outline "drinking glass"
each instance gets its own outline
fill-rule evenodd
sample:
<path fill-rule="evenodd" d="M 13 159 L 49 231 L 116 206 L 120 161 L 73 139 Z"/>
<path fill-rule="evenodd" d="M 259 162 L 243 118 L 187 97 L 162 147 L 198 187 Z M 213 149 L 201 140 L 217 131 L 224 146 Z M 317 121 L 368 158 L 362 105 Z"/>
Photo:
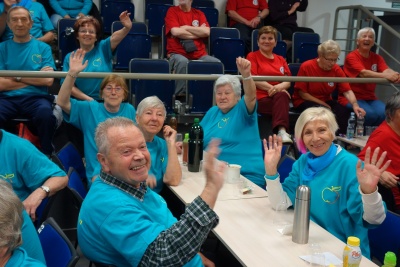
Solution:
<path fill-rule="evenodd" d="M 321 249 L 321 246 L 317 243 L 312 243 L 309 245 L 310 255 L 311 255 L 310 262 L 310 266 L 315 267 L 324 267 L 325 265 L 325 256 Z"/>
<path fill-rule="evenodd" d="M 293 217 L 287 209 L 288 207 L 286 196 L 283 191 L 281 195 L 279 203 L 276 205 L 273 217 L 273 224 L 278 231 L 279 232 L 284 235 L 285 234 L 289 234 L 293 225 Z"/>

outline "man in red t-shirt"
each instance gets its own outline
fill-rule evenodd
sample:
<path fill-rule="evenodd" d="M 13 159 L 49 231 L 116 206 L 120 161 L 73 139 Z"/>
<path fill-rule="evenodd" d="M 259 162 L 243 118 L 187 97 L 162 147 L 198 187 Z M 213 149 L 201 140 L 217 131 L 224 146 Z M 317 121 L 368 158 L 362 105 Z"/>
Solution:
<path fill-rule="evenodd" d="M 171 70 L 178 74 L 186 74 L 186 66 L 189 60 L 201 60 L 215 62 L 220 62 L 220 60 L 207 54 L 203 39 L 208 37 L 210 33 L 210 27 L 203 12 L 197 9 L 191 7 L 192 3 L 192 0 L 179 0 L 179 5 L 168 9 L 165 19 L 165 34 L 167 38 L 167 57 L 169 60 L 171 66 Z M 186 94 L 186 90 L 185 85 L 186 81 L 177 79 L 176 84 L 175 94 Z"/>
<path fill-rule="evenodd" d="M 252 51 L 251 46 L 251 35 L 253 30 L 262 26 L 260 23 L 262 19 L 268 16 L 269 12 L 268 5 L 266 0 L 227 0 L 226 7 L 226 14 L 230 17 L 229 26 L 238 29 L 240 33 L 240 38 L 246 43 L 246 48 L 245 55 Z"/>
<path fill-rule="evenodd" d="M 357 35 L 357 48 L 346 56 L 344 67 L 344 71 L 347 76 L 351 78 L 359 77 L 364 78 L 384 78 L 393 83 L 400 83 L 400 77 L 399 73 L 394 71 L 387 66 L 383 58 L 370 50 L 374 46 L 375 32 L 373 28 L 366 27 L 360 30 Z M 365 125 L 370 126 L 377 126 L 385 119 L 385 106 L 383 102 L 378 100 L 375 93 L 376 84 L 370 83 L 351 83 L 350 86 L 358 101 L 359 106 L 366 111 Z M 340 104 L 348 107 L 348 109 L 352 109 L 352 108 L 347 99 L 340 93 L 338 100 Z"/>
<path fill-rule="evenodd" d="M 400 214 L 400 187 L 399 183 L 400 169 L 399 170 L 400 162 L 400 93 L 398 92 L 388 99 L 385 109 L 386 120 L 382 122 L 380 126 L 371 134 L 363 150 L 357 156 L 362 160 L 364 160 L 367 147 L 371 147 L 371 151 L 374 151 L 378 146 L 380 149 L 380 154 L 386 151 L 387 153 L 386 160 L 392 160 L 387 170 L 382 173 L 379 180 L 379 190 L 384 201 L 386 202 L 388 209 Z"/>

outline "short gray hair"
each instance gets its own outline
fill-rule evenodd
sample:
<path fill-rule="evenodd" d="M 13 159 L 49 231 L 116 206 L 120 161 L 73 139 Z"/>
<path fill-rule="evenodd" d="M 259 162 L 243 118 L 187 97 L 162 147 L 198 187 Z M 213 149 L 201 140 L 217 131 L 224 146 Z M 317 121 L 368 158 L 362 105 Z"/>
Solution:
<path fill-rule="evenodd" d="M 298 149 L 303 153 L 307 152 L 306 151 L 306 147 L 302 138 L 305 125 L 309 122 L 317 120 L 321 120 L 327 122 L 329 129 L 334 137 L 336 136 L 335 134 L 339 127 L 336 121 L 335 116 L 328 108 L 322 107 L 312 107 L 303 111 L 297 120 L 295 126 L 295 138 Z"/>
<path fill-rule="evenodd" d="M 335 53 L 333 54 L 340 55 L 341 50 L 339 45 L 336 41 L 332 40 L 327 40 L 319 45 L 318 48 L 318 54 L 321 55 L 325 55 Z"/>
<path fill-rule="evenodd" d="M 218 87 L 223 86 L 227 84 L 231 85 L 232 88 L 236 96 L 241 96 L 241 84 L 239 78 L 235 76 L 231 75 L 221 75 L 216 81 L 214 85 L 214 93 L 216 93 Z"/>
<path fill-rule="evenodd" d="M 15 249 L 22 244 L 21 231 L 23 219 L 22 215 L 23 209 L 23 205 L 21 201 L 18 197 L 14 192 L 10 184 L 4 180 L 0 179 L 0 248 L 7 248 L 7 253 L 11 253 Z"/>
<path fill-rule="evenodd" d="M 138 104 L 136 114 L 137 116 L 141 116 L 145 110 L 149 108 L 153 108 L 162 109 L 164 113 L 164 119 L 166 116 L 166 109 L 164 103 L 156 96 L 150 96 L 145 98 Z"/>
<path fill-rule="evenodd" d="M 22 6 L 13 6 L 8 10 L 7 15 L 7 22 L 9 22 L 11 17 L 11 13 L 16 10 L 21 9 L 25 10 L 28 14 L 29 20 L 32 22 L 33 21 L 30 11 L 26 8 Z"/>
<path fill-rule="evenodd" d="M 127 118 L 118 116 L 116 117 L 110 118 L 104 121 L 99 124 L 98 125 L 95 131 L 95 139 L 96 145 L 98 149 L 98 152 L 104 154 L 108 154 L 110 143 L 108 139 L 108 130 L 113 127 L 120 127 L 125 128 L 133 126 L 136 127 L 133 121 Z"/>
<path fill-rule="evenodd" d="M 368 32 L 372 32 L 374 38 L 375 40 L 375 30 L 373 28 L 369 27 L 365 27 L 361 29 L 360 29 L 357 34 L 357 39 L 360 39 L 363 34 Z"/>
<path fill-rule="evenodd" d="M 386 121 L 389 122 L 392 120 L 397 110 L 400 109 L 400 92 L 396 92 L 387 100 L 385 108 Z"/>

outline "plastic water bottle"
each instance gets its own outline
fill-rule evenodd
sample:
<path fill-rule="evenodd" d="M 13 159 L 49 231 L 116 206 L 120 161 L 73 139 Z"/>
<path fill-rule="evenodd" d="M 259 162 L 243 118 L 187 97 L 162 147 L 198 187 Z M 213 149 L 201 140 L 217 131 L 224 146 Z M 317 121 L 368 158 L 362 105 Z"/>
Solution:
<path fill-rule="evenodd" d="M 169 121 L 169 126 L 172 128 L 176 131 L 177 131 L 178 123 L 177 119 L 174 112 L 173 114 L 172 112 L 171 117 Z"/>
<path fill-rule="evenodd" d="M 362 137 L 364 134 L 364 121 L 365 121 L 364 117 L 359 114 L 359 116 L 357 118 L 356 135 L 358 137 Z"/>
<path fill-rule="evenodd" d="M 188 171 L 193 172 L 199 172 L 200 164 L 201 159 L 202 161 L 203 155 L 203 130 L 200 124 L 199 123 L 199 118 L 195 118 L 194 123 L 191 128 L 189 134 L 189 140 L 188 144 L 189 148 L 188 159 Z"/>
<path fill-rule="evenodd" d="M 188 147 L 189 137 L 189 133 L 185 133 L 183 142 L 182 143 L 183 154 L 182 159 L 183 165 L 186 166 L 188 162 Z"/>
<path fill-rule="evenodd" d="M 343 267 L 359 267 L 362 257 L 362 255 L 360 247 L 360 239 L 356 237 L 352 236 L 349 236 L 347 240 L 347 244 L 344 249 L 343 256 Z"/>
<path fill-rule="evenodd" d="M 355 127 L 355 125 L 356 121 L 354 112 L 351 112 L 351 114 L 349 118 L 348 123 L 346 135 L 347 138 L 350 139 L 354 137 Z"/>
<path fill-rule="evenodd" d="M 381 267 L 396 267 L 397 260 L 396 255 L 396 254 L 390 251 L 389 251 L 385 254 L 384 261 L 384 265 Z"/>

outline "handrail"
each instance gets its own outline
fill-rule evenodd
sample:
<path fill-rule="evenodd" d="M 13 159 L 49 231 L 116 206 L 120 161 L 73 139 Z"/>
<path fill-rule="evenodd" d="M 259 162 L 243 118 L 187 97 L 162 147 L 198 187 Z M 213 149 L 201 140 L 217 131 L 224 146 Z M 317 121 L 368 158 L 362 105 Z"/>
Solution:
<path fill-rule="evenodd" d="M 83 72 L 78 75 L 79 78 L 103 78 L 108 75 L 113 74 L 117 74 L 126 79 L 143 80 L 215 80 L 222 75 L 219 74 L 213 75 L 185 74 L 170 74 L 132 73 L 98 72 Z M 269 81 L 292 82 L 337 82 L 362 83 L 392 84 L 384 78 L 352 78 L 330 77 L 310 77 L 288 76 L 253 76 L 253 80 L 258 81 Z M 65 78 L 68 72 L 54 71 L 56 72 L 36 71 L 6 71 L 2 70 L 0 73 L 0 77 L 23 77 L 46 78 Z M 237 77 L 242 80 L 241 75 L 232 75 Z"/>
<path fill-rule="evenodd" d="M 336 40 L 338 30 L 350 30 L 347 28 L 336 28 L 339 20 L 339 12 L 345 10 L 359 10 L 368 16 L 368 18 L 376 22 L 398 39 L 400 39 L 400 34 L 394 29 L 389 25 L 369 10 L 379 11 L 383 11 L 395 13 L 399 13 L 400 11 L 395 10 L 391 9 L 375 7 L 366 7 L 362 5 L 350 5 L 348 6 L 342 6 L 337 8 L 335 13 L 334 24 L 333 39 Z M 381 45 L 376 42 L 374 42 L 376 46 L 380 49 L 389 57 L 398 64 L 400 65 L 400 61 L 386 50 Z M 361 17 L 358 13 L 358 22 L 357 29 L 360 29 Z M 344 39 L 347 40 L 353 41 L 356 39 Z"/>

